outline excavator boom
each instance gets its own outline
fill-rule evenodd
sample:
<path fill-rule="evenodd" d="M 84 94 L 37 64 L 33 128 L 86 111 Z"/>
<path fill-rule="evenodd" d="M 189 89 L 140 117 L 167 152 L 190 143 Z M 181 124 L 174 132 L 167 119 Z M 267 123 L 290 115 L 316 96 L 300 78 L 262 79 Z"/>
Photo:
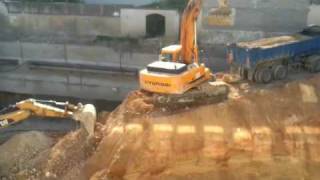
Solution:
<path fill-rule="evenodd" d="M 202 0 L 190 0 L 182 15 L 180 34 L 181 54 L 181 60 L 186 64 L 198 63 L 198 50 L 197 43 L 196 22 L 201 10 L 202 2 Z"/>

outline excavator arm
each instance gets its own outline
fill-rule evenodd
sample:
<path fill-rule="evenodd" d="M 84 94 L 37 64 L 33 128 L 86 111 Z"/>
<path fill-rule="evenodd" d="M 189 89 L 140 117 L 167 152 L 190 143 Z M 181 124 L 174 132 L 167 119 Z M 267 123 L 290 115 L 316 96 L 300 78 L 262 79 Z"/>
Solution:
<path fill-rule="evenodd" d="M 33 114 L 30 111 L 26 110 L 18 110 L 13 112 L 12 112 L 1 115 L 0 116 L 0 128 L 3 128 L 12 125 L 12 124 L 20 122 L 30 117 Z"/>
<path fill-rule="evenodd" d="M 57 117 L 59 118 L 72 117 L 73 112 L 68 109 L 67 106 L 68 103 L 65 103 L 65 107 L 64 109 L 58 108 L 52 105 L 48 105 L 40 102 L 40 101 L 33 99 L 29 99 L 16 103 L 16 107 L 21 110 L 27 110 L 31 112 L 32 112 L 33 115 L 41 117 Z"/>
<path fill-rule="evenodd" d="M 94 128 L 96 120 L 96 110 L 94 106 L 89 104 L 85 105 L 79 104 L 77 106 L 67 103 L 69 102 L 44 101 L 32 99 L 26 99 L 28 100 L 21 101 L 15 104 L 14 108 L 15 110 L 11 112 L 5 113 L 0 116 L 0 128 L 6 127 L 25 120 L 32 116 L 47 118 L 51 117 L 60 118 L 71 118 L 76 121 L 79 121 L 84 129 L 88 132 L 89 136 L 92 136 L 94 133 Z"/>

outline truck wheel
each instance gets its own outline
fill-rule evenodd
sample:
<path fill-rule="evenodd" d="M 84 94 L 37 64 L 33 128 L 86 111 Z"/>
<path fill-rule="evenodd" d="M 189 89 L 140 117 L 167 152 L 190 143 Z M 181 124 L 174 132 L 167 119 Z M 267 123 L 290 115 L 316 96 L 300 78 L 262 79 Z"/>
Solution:
<path fill-rule="evenodd" d="M 264 69 L 260 69 L 258 72 L 259 75 L 258 76 L 259 82 L 264 83 L 266 84 L 271 82 L 273 78 L 272 75 L 272 71 L 268 68 L 262 68 Z"/>
<path fill-rule="evenodd" d="M 286 78 L 288 74 L 288 68 L 282 65 L 278 65 L 274 67 L 273 70 L 273 78 L 277 80 L 281 80 Z"/>
<path fill-rule="evenodd" d="M 260 74 L 259 72 L 261 71 L 257 70 L 256 71 L 254 74 L 254 78 L 253 76 L 255 82 L 260 83 L 261 83 Z"/>
<path fill-rule="evenodd" d="M 245 80 L 246 79 L 248 79 L 248 73 L 246 69 L 242 67 L 240 69 L 240 77 Z"/>
<path fill-rule="evenodd" d="M 316 72 L 320 72 L 320 55 L 314 55 L 309 57 L 308 57 L 305 64 L 305 68 L 310 72 L 314 73 Z"/>
<path fill-rule="evenodd" d="M 314 64 L 313 62 L 312 67 L 311 71 L 315 73 L 318 72 L 320 72 L 320 59 L 316 61 L 314 61 Z"/>

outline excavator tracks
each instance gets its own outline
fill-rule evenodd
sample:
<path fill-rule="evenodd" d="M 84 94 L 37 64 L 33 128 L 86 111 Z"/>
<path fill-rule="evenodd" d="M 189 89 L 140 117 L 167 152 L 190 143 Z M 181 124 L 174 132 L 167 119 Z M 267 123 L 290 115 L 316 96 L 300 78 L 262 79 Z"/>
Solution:
<path fill-rule="evenodd" d="M 169 94 L 170 95 L 164 94 L 153 94 L 152 100 L 155 107 L 160 108 L 165 108 L 169 110 L 176 110 L 190 107 L 195 106 L 199 106 L 208 104 L 212 104 L 221 102 L 227 99 L 229 92 L 229 88 L 226 83 L 220 82 L 206 82 L 208 83 L 204 83 L 197 87 L 192 89 L 187 92 L 183 94 L 178 95 L 174 94 L 175 95 Z"/>

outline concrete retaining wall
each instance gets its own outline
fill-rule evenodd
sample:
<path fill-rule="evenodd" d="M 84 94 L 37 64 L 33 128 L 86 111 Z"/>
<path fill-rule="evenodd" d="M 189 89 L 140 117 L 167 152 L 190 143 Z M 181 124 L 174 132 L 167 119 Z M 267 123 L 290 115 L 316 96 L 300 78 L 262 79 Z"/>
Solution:
<path fill-rule="evenodd" d="M 5 4 L 0 2 L 0 11 L 7 12 L 0 16 L 9 19 L 10 26 L 15 29 L 17 33 L 25 35 L 58 35 L 74 37 L 91 36 L 128 37 L 138 38 L 146 36 L 146 16 L 150 14 L 158 14 L 165 17 L 165 38 L 177 39 L 179 31 L 179 14 L 176 10 L 140 9 L 127 9 L 131 6 L 123 6 L 109 5 L 111 6 L 65 3 L 31 3 L 27 4 L 16 2 L 6 2 Z"/>
<path fill-rule="evenodd" d="M 27 62 L 28 61 L 48 62 L 55 63 L 65 63 L 77 65 L 91 65 L 108 67 L 118 69 L 129 69 L 137 71 L 145 67 L 149 63 L 158 59 L 158 55 L 155 53 L 146 52 L 128 51 L 120 48 L 118 49 L 113 48 L 104 46 L 92 45 L 59 44 L 38 43 L 26 42 L 0 42 L 0 59 L 7 59 L 18 60 Z"/>
<path fill-rule="evenodd" d="M 137 52 L 118 51 L 112 48 L 104 46 L 90 46 L 78 45 L 56 44 L 21 42 L 0 42 L 0 64 L 3 59 L 22 62 L 17 66 L 10 66 L 6 67 L 1 64 L 0 69 L 0 91 L 16 93 L 56 96 L 72 97 L 90 99 L 101 99 L 113 101 L 120 101 L 131 91 L 138 88 L 138 78 L 136 73 L 126 73 L 120 71 L 116 73 L 108 71 L 95 70 L 77 68 L 73 69 L 59 69 L 52 67 L 43 66 L 39 67 L 29 66 L 27 62 L 33 61 L 44 63 L 66 63 L 76 65 L 94 65 L 98 68 L 101 66 L 106 66 L 110 68 L 121 70 L 130 68 L 136 71 L 142 68 L 157 56 L 152 54 Z"/>
<path fill-rule="evenodd" d="M 23 50 L 22 59 L 25 60 L 30 60 L 43 62 L 44 61 L 57 62 L 61 62 L 65 61 L 65 53 L 64 46 L 62 46 L 57 44 L 37 43 L 39 44 L 33 43 L 28 43 L 24 42 L 23 44 L 22 42 L 22 52 Z"/>
<path fill-rule="evenodd" d="M 120 17 L 105 17 L 97 16 L 99 17 L 91 16 L 72 16 L 50 15 L 45 15 L 19 14 L 11 14 L 9 17 L 12 26 L 19 30 L 21 32 L 27 34 L 45 34 L 43 35 L 55 34 L 75 36 L 108 36 L 117 37 L 121 36 L 120 23 Z"/>
<path fill-rule="evenodd" d="M 1 42 L 0 45 L 0 50 L 1 58 L 4 59 L 21 59 L 21 44 L 18 42 Z"/>
<path fill-rule="evenodd" d="M 315 24 L 320 25 L 320 5 L 312 5 L 310 8 L 310 12 L 308 16 L 308 24 Z"/>
<path fill-rule="evenodd" d="M 101 46 L 89 46 L 71 45 L 67 45 L 67 61 L 71 63 L 87 64 L 104 65 L 120 68 L 120 54 L 113 49 Z"/>
<path fill-rule="evenodd" d="M 70 9 L 68 4 L 60 7 L 63 9 L 54 9 L 47 12 L 43 10 L 28 8 L 17 10 L 18 13 L 12 13 L 16 11 L 14 10 L 7 12 L 3 3 L 0 9 L 5 20 L 7 15 L 9 20 L 17 32 L 36 35 L 43 34 L 51 34 L 67 36 L 75 36 L 79 37 L 86 36 L 132 37 L 137 38 L 146 36 L 146 16 L 150 14 L 158 14 L 165 17 L 165 35 L 166 39 L 177 40 L 179 32 L 179 15 L 177 11 L 140 9 L 135 9 L 124 7 L 110 7 L 86 5 L 81 8 Z M 206 17 L 208 16 L 210 9 L 218 7 L 218 0 L 204 0 L 202 15 L 199 22 L 199 38 L 201 42 L 218 43 L 227 43 L 236 41 L 239 39 L 245 39 L 249 40 L 266 36 L 257 36 L 257 34 L 264 35 L 285 33 L 298 31 L 305 27 L 309 22 L 317 22 L 316 6 L 312 5 L 309 13 L 310 0 L 285 0 L 281 1 L 273 0 L 230 0 L 230 7 L 234 9 L 234 14 L 232 26 L 227 27 L 215 26 L 206 22 Z M 217 39 L 228 39 L 228 41 L 218 41 L 218 42 L 207 40 L 209 39 L 213 40 L 218 33 L 221 37 Z M 232 32 L 234 39 L 230 38 L 230 30 Z M 43 3 L 45 7 L 51 7 L 47 4 Z M 25 11 L 26 9 L 28 13 L 21 13 Z M 35 14 L 30 13 L 37 10 Z M 249 33 L 242 33 L 247 30 Z M 62 12 L 62 15 L 56 12 Z M 53 3 L 52 7 L 56 6 Z M 1 29 L 6 29 L 5 26 Z"/>
<path fill-rule="evenodd" d="M 133 75 L 116 75 L 101 73 L 93 73 L 64 71 L 60 71 L 40 69 L 29 69 L 25 67 L 21 67 L 11 72 L 0 73 L 0 91 L 36 95 L 45 95 L 69 97 L 88 99 L 100 99 L 112 101 L 120 101 L 131 91 L 138 88 L 137 85 L 137 77 Z"/>

